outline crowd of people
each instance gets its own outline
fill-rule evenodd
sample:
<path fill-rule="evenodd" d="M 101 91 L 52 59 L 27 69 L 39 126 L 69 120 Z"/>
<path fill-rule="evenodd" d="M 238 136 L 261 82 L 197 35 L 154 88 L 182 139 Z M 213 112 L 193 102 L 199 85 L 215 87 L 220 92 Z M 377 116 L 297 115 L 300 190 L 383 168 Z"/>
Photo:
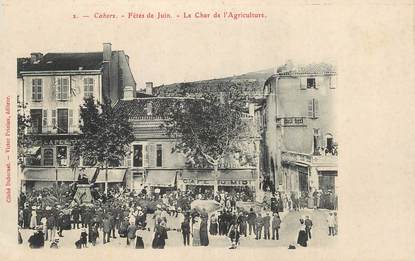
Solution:
<path fill-rule="evenodd" d="M 279 213 L 285 210 L 291 210 L 295 211 L 308 206 L 304 201 L 310 201 L 311 195 L 302 194 L 298 197 L 295 193 L 289 194 L 283 192 L 265 193 L 261 207 L 247 209 L 238 205 L 237 202 L 250 202 L 241 200 L 244 196 L 244 192 L 240 191 L 212 193 L 209 197 L 195 189 L 167 191 L 163 194 L 148 191 L 146 187 L 140 192 L 130 191 L 121 187 L 111 187 L 106 195 L 98 189 L 92 189 L 94 200 L 93 204 L 73 204 L 74 191 L 70 189 L 45 188 L 20 195 L 19 202 L 19 227 L 25 229 L 33 229 L 35 233 L 28 239 L 30 247 L 35 248 L 43 247 L 48 240 L 51 247 L 58 247 L 60 237 L 64 237 L 65 231 L 73 229 L 80 230 L 79 239 L 74 244 L 78 249 L 96 245 L 99 239 L 105 244 L 118 237 L 125 238 L 126 245 L 135 248 L 143 248 L 144 244 L 142 234 L 144 230 L 155 232 L 151 247 L 156 248 L 164 248 L 168 239 L 168 231 L 175 231 L 181 233 L 184 246 L 209 246 L 209 236 L 228 236 L 232 248 L 236 248 L 239 244 L 239 238 L 251 236 L 258 240 L 280 240 L 279 230 L 281 223 Z M 215 200 L 219 207 L 214 211 L 209 212 L 202 208 L 191 208 L 191 203 L 197 199 L 206 199 Z M 335 236 L 337 220 L 329 218 L 330 234 Z M 319 207 L 322 201 L 318 190 L 313 198 L 313 206 Z M 306 234 L 311 237 L 310 231 L 305 228 Z M 22 240 L 19 232 L 19 242 Z"/>

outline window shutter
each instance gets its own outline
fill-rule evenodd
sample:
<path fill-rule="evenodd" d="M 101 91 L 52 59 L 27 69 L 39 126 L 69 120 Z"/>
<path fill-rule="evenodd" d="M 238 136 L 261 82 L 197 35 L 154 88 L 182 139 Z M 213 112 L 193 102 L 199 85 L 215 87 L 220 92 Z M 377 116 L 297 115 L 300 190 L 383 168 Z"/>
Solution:
<path fill-rule="evenodd" d="M 131 158 L 133 153 L 131 152 L 133 151 L 132 146 L 128 147 L 130 148 L 126 155 L 125 160 L 126 167 L 132 167 L 132 162 Z"/>
<path fill-rule="evenodd" d="M 69 114 L 68 119 L 69 117 L 69 125 L 71 128 L 74 124 L 74 122 L 73 115 L 74 117 L 73 113 L 73 110 L 71 109 L 69 109 L 68 114 Z"/>
<path fill-rule="evenodd" d="M 309 99 L 307 108 L 308 112 L 308 117 L 312 118 L 313 116 L 313 100 L 310 100 Z"/>
<path fill-rule="evenodd" d="M 330 79 L 330 87 L 331 89 L 335 89 L 336 87 L 336 76 L 331 76 Z"/>
<path fill-rule="evenodd" d="M 42 126 L 43 128 L 43 132 L 46 132 L 47 130 L 48 125 L 47 114 L 47 110 L 45 110 L 47 109 L 43 110 L 43 122 Z"/>
<path fill-rule="evenodd" d="M 314 116 L 315 118 L 319 117 L 319 104 L 317 99 L 313 99 L 314 101 Z"/>
<path fill-rule="evenodd" d="M 57 124 L 56 120 L 57 116 L 56 114 L 57 112 L 56 110 L 52 110 L 52 125 L 54 129 L 52 130 L 55 132 L 56 132 L 56 128 Z"/>
<path fill-rule="evenodd" d="M 147 144 L 143 144 L 143 167 L 148 167 L 149 161 L 149 156 L 148 149 L 149 145 Z"/>
<path fill-rule="evenodd" d="M 300 82 L 300 89 L 304 90 L 307 89 L 307 79 L 303 77 L 301 77 L 299 78 Z"/>
<path fill-rule="evenodd" d="M 56 83 L 55 87 L 56 85 L 56 98 L 57 100 L 61 100 L 61 78 L 57 78 L 55 82 Z"/>
<path fill-rule="evenodd" d="M 68 78 L 63 78 L 62 81 L 62 99 L 64 100 L 68 100 L 69 96 L 69 83 Z"/>
<path fill-rule="evenodd" d="M 148 153 L 149 167 L 156 167 L 156 150 L 155 146 L 157 145 L 153 144 L 150 144 L 146 147 L 148 147 Z"/>
<path fill-rule="evenodd" d="M 319 89 L 321 84 L 323 80 L 321 77 L 316 77 L 315 80 L 315 87 L 313 88 L 318 89 Z"/>
<path fill-rule="evenodd" d="M 53 78 L 52 79 L 51 92 L 51 96 L 56 98 L 56 84 L 57 86 L 56 81 L 56 77 L 55 77 Z"/>

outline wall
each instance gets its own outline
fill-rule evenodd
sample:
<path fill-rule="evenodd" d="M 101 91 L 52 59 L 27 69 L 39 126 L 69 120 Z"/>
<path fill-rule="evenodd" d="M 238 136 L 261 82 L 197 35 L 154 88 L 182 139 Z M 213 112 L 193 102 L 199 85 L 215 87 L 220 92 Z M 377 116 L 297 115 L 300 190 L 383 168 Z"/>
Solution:
<path fill-rule="evenodd" d="M 28 102 L 27 111 L 28 113 L 32 109 L 40 109 L 47 110 L 47 114 L 48 128 L 55 132 L 52 128 L 52 109 L 65 108 L 73 110 L 73 122 L 72 129 L 70 125 L 70 130 L 75 131 L 79 131 L 79 106 L 83 104 L 84 92 L 83 82 L 84 78 L 94 78 L 94 97 L 98 97 L 99 101 L 101 94 L 100 88 L 101 82 L 101 78 L 100 74 L 95 74 L 93 75 L 79 75 L 63 76 L 70 78 L 70 89 L 72 88 L 76 91 L 76 96 L 70 95 L 68 101 L 60 101 L 56 100 L 56 95 L 55 76 L 23 76 L 24 88 L 24 99 L 27 104 Z M 38 102 L 32 100 L 32 79 L 42 79 L 42 101 Z M 69 89 L 69 95 L 71 93 Z"/>
<path fill-rule="evenodd" d="M 318 88 L 300 89 L 300 81 L 304 81 L 307 77 L 281 77 L 278 82 L 276 87 L 278 100 L 277 105 L 278 117 L 306 117 L 306 127 L 284 127 L 282 131 L 283 149 L 285 150 L 312 154 L 313 150 L 313 129 L 316 128 L 320 129 L 320 144 L 326 147 L 325 136 L 328 132 L 336 139 L 335 127 L 334 97 L 336 89 L 330 88 L 330 76 L 315 77 Z M 318 100 L 319 108 L 319 117 L 315 119 L 308 118 L 308 101 L 314 98 Z"/>

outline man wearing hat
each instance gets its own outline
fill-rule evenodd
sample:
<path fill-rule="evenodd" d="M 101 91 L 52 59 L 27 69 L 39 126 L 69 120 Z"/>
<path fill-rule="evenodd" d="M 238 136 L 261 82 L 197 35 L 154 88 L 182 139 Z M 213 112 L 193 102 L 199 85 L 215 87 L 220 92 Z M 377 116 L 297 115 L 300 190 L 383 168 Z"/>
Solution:
<path fill-rule="evenodd" d="M 272 240 L 279 240 L 279 230 L 281 222 L 281 220 L 278 213 L 274 213 L 274 215 L 272 221 Z"/>

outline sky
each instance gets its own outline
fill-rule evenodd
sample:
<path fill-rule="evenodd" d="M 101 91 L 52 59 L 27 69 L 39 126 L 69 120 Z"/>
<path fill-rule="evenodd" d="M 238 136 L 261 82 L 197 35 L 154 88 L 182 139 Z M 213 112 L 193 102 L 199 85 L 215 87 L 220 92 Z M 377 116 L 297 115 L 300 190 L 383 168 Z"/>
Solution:
<path fill-rule="evenodd" d="M 132 11 L 137 12 L 168 12 L 172 14 L 193 13 L 203 9 L 189 4 L 186 8 L 167 4 L 163 7 L 152 5 L 138 7 L 131 2 L 131 6 L 107 5 L 79 6 L 73 11 L 75 1 L 66 8 L 62 6 L 56 11 L 53 7 L 34 9 L 27 5 L 15 3 L 9 9 L 10 21 L 19 18 L 19 14 L 24 13 L 26 19 L 15 20 L 21 25 L 10 29 L 12 34 L 22 37 L 15 42 L 13 50 L 17 57 L 29 56 L 31 52 L 74 52 L 101 51 L 103 42 L 111 42 L 113 50 L 124 50 L 130 57 L 130 65 L 139 89 L 144 87 L 146 81 L 153 81 L 155 86 L 163 84 L 218 78 L 276 67 L 283 64 L 288 58 L 300 63 L 335 61 L 336 47 L 335 37 L 338 32 L 335 23 L 321 25 L 321 19 L 330 20 L 339 18 L 328 11 L 322 12 L 325 7 L 316 7 L 310 6 L 299 9 L 282 10 L 277 6 L 268 5 L 267 9 L 259 4 L 254 6 L 228 5 L 226 8 L 219 3 L 203 10 L 207 13 L 228 11 L 263 12 L 267 17 L 261 20 L 203 19 L 140 20 L 132 19 L 128 20 L 98 19 L 89 18 L 73 19 L 72 15 L 88 15 L 92 16 L 96 13 L 104 13 L 127 14 Z M 301 21 L 297 17 L 305 17 Z"/>

